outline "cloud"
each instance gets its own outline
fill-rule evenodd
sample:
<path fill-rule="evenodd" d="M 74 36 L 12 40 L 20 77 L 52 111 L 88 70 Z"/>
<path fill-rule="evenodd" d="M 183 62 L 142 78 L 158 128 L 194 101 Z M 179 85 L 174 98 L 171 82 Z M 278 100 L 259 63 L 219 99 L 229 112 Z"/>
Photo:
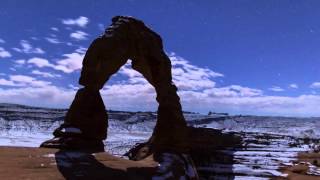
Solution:
<path fill-rule="evenodd" d="M 50 63 L 47 59 L 36 57 L 29 59 L 27 62 L 30 64 L 36 65 L 35 66 L 40 68 L 45 67 L 50 67 L 54 68 L 55 66 L 55 65 Z"/>
<path fill-rule="evenodd" d="M 298 85 L 293 83 L 294 84 L 290 84 L 289 87 L 290 88 L 294 89 L 298 89 L 300 87 Z"/>
<path fill-rule="evenodd" d="M 57 61 L 57 65 L 54 68 L 54 69 L 62 71 L 66 73 L 71 73 L 82 68 L 82 62 L 84 55 L 84 54 L 77 52 L 73 52 L 75 53 L 65 54 L 63 55 L 64 59 Z"/>
<path fill-rule="evenodd" d="M 12 57 L 11 53 L 3 48 L 4 47 L 0 47 L 0 58 L 3 58 Z"/>
<path fill-rule="evenodd" d="M 69 84 L 68 87 L 73 90 L 78 90 L 80 88 L 77 86 L 72 85 L 74 84 Z"/>
<path fill-rule="evenodd" d="M 29 38 L 35 41 L 38 41 L 40 39 L 37 37 L 32 36 L 34 37 L 31 37 Z"/>
<path fill-rule="evenodd" d="M 35 106 L 58 107 L 68 107 L 70 104 L 75 94 L 75 91 L 71 89 L 67 89 L 51 85 L 46 85 L 48 86 L 36 87 L 18 87 L 7 89 L 0 88 L 0 102 L 7 102 L 21 104 L 31 105 Z"/>
<path fill-rule="evenodd" d="M 49 43 L 56 44 L 63 43 L 58 40 L 59 39 L 54 38 L 47 37 L 45 38 Z"/>
<path fill-rule="evenodd" d="M 246 97 L 250 97 L 259 96 L 263 95 L 263 91 L 258 89 L 248 88 L 250 87 L 245 87 L 238 85 L 231 85 L 229 86 L 217 88 L 212 88 L 204 90 L 203 93 L 206 97 Z M 190 92 L 189 90 L 188 92 Z"/>
<path fill-rule="evenodd" d="M 87 17 L 81 16 L 79 18 L 75 19 L 63 19 L 62 22 L 63 24 L 68 25 L 73 25 L 78 26 L 84 28 L 82 27 L 87 27 L 85 26 L 89 23 L 89 19 Z"/>
<path fill-rule="evenodd" d="M 26 60 L 22 59 L 17 59 L 19 60 L 14 60 L 14 62 L 13 67 L 10 68 L 17 68 L 26 67 L 24 65 L 26 64 Z M 16 69 L 13 70 L 13 69 L 10 70 L 16 71 Z"/>
<path fill-rule="evenodd" d="M 12 81 L 1 78 L 0 81 L 0 85 L 7 86 L 16 86 L 16 84 Z"/>
<path fill-rule="evenodd" d="M 19 65 L 24 65 L 26 62 L 26 60 L 22 59 L 18 59 L 20 60 L 15 60 L 14 62 Z"/>
<path fill-rule="evenodd" d="M 181 57 L 177 56 L 174 54 L 170 54 L 169 57 L 172 63 L 173 82 L 177 85 L 184 107 L 189 109 L 190 111 L 205 110 L 212 110 L 214 103 L 211 104 L 210 100 L 221 98 L 234 98 L 257 97 L 262 96 L 263 92 L 262 90 L 245 87 L 238 85 L 232 85 L 224 87 L 216 87 L 215 79 L 223 77 L 223 74 L 213 71 L 207 68 L 203 68 L 193 65 L 188 61 Z M 104 99 L 110 107 L 118 109 L 124 109 L 139 110 L 139 108 L 144 109 L 155 109 L 157 105 L 155 98 L 156 96 L 154 88 L 145 80 L 141 74 L 131 68 L 130 67 L 130 61 L 119 70 L 119 74 L 124 75 L 127 79 L 111 85 L 107 86 L 101 91 Z M 206 106 L 204 108 L 202 102 L 204 102 Z M 198 105 L 196 109 L 193 105 Z"/>
<path fill-rule="evenodd" d="M 271 86 L 273 87 L 269 88 L 270 91 L 279 92 L 283 92 L 284 90 L 284 89 L 278 86 Z"/>
<path fill-rule="evenodd" d="M 223 77 L 224 75 L 220 73 L 211 70 L 207 68 L 202 68 L 191 64 L 186 60 L 172 53 L 173 54 L 169 54 L 169 58 L 171 59 L 172 69 L 173 81 L 180 90 L 202 90 L 215 87 L 216 83 L 213 79 L 216 78 Z M 128 82 L 133 83 L 147 83 L 141 74 L 131 68 L 130 67 L 130 62 L 129 62 L 120 69 L 119 73 L 128 77 L 129 78 Z"/>
<path fill-rule="evenodd" d="M 71 73 L 82 68 L 82 61 L 84 57 L 84 48 L 78 48 L 80 49 L 76 49 L 73 53 L 65 54 L 62 55 L 63 58 L 62 58 L 54 63 L 50 63 L 47 59 L 36 57 L 32 58 L 27 61 L 27 63 L 32 64 L 37 67 L 40 68 L 48 67 L 56 70 L 61 71 L 65 73 Z"/>
<path fill-rule="evenodd" d="M 5 43 L 5 40 L 4 40 L 0 38 L 0 43 Z"/>
<path fill-rule="evenodd" d="M 52 78 L 61 77 L 61 75 L 47 72 L 43 72 L 38 70 L 34 70 L 30 73 L 37 75 L 47 78 Z"/>
<path fill-rule="evenodd" d="M 173 81 L 178 86 L 180 99 L 184 110 L 205 113 L 209 111 L 222 112 L 226 112 L 234 114 L 286 115 L 287 116 L 320 116 L 320 96 L 304 94 L 292 97 L 286 96 L 274 96 L 266 95 L 263 90 L 239 85 L 233 85 L 221 86 L 217 80 L 223 78 L 224 74 L 216 72 L 208 68 L 196 66 L 185 59 L 174 54 L 169 54 L 172 64 Z M 28 104 L 33 105 L 38 104 L 42 106 L 69 106 L 78 87 L 71 85 L 66 88 L 58 87 L 47 81 L 42 81 L 33 77 L 21 75 L 10 76 L 7 78 L 0 78 L 0 85 L 6 86 L 5 90 L 0 88 L 0 101 Z M 121 68 L 118 74 L 122 76 L 121 81 L 111 81 L 100 91 L 108 109 L 131 110 L 148 110 L 155 111 L 157 106 L 155 89 L 142 77 L 142 75 L 131 68 L 130 60 L 126 65 Z M 81 64 L 86 48 L 80 48 L 71 53 L 65 54 L 60 59 L 53 63 L 41 58 L 32 58 L 25 62 L 40 68 L 51 68 L 66 73 L 70 73 L 75 71 L 81 69 Z M 43 77 L 50 77 L 51 72 L 37 70 L 33 70 L 32 73 Z M 275 86 L 271 88 L 279 89 L 280 87 Z"/>
<path fill-rule="evenodd" d="M 77 31 L 72 33 L 71 32 L 70 37 L 76 40 L 83 40 L 87 39 L 88 34 L 82 31 Z"/>
<path fill-rule="evenodd" d="M 169 56 L 172 62 L 173 68 L 173 78 L 179 89 L 178 93 L 181 99 L 182 105 L 184 110 L 199 112 L 206 112 L 210 111 L 223 112 L 228 112 L 234 114 L 249 114 L 272 115 L 299 116 L 320 116 L 320 96 L 312 95 L 302 95 L 294 97 L 282 96 L 273 96 L 265 95 L 262 90 L 238 85 L 233 85 L 218 87 L 215 82 L 216 78 L 221 78 L 225 75 L 213 71 L 209 69 L 200 67 L 193 65 L 188 61 L 181 57 L 171 54 Z M 109 108 L 114 109 L 139 110 L 143 109 L 150 110 L 155 110 L 157 106 L 155 90 L 150 84 L 146 82 L 140 74 L 130 68 L 130 62 L 120 69 L 119 73 L 127 77 L 127 79 L 110 85 L 105 86 L 101 92 L 104 100 L 108 105 Z M 277 87 L 273 87 L 276 91 L 283 88 Z M 192 86 L 187 83 L 193 80 Z M 185 89 L 184 86 L 190 86 Z"/>
<path fill-rule="evenodd" d="M 11 75 L 10 74 L 9 79 L 3 79 L 5 78 L 0 79 L 0 85 L 7 86 L 25 87 L 42 87 L 47 86 L 51 84 L 51 82 L 38 80 L 33 77 L 24 75 Z"/>
<path fill-rule="evenodd" d="M 46 52 L 39 47 L 35 47 L 35 48 L 31 45 L 29 41 L 25 40 L 21 40 L 20 42 L 21 48 L 11 48 L 14 50 L 21 53 L 32 54 L 32 53 L 35 54 L 43 54 Z"/>
<path fill-rule="evenodd" d="M 320 82 L 315 82 L 311 84 L 310 87 L 316 89 L 320 88 Z"/>
<path fill-rule="evenodd" d="M 16 83 L 20 86 L 26 86 L 39 87 L 43 87 L 51 84 L 51 82 L 38 80 L 32 77 L 23 75 L 11 75 L 10 78 L 10 80 Z"/>
<path fill-rule="evenodd" d="M 190 64 L 188 61 L 181 57 L 177 56 L 173 53 L 172 53 L 168 55 L 170 59 L 172 64 L 172 71 L 173 79 L 174 83 L 178 86 L 179 89 L 198 90 L 202 90 L 207 88 L 211 88 L 215 87 L 216 82 L 212 79 L 225 76 L 221 73 L 215 72 L 207 68 L 201 68 L 197 66 Z"/>
<path fill-rule="evenodd" d="M 60 30 L 56 27 L 53 27 L 49 28 L 53 31 L 59 32 L 58 31 Z"/>

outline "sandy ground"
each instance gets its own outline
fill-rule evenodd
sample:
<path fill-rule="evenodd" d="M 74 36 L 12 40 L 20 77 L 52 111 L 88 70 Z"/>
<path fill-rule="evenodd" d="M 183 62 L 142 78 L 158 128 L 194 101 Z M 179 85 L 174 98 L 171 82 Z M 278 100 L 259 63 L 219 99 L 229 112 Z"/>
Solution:
<path fill-rule="evenodd" d="M 319 173 L 320 167 L 320 153 L 310 152 L 306 152 L 302 153 L 298 153 L 298 160 L 295 162 L 293 162 L 293 166 L 289 166 L 282 168 L 282 172 L 288 174 L 287 180 L 320 180 L 320 174 L 317 175 L 319 176 L 311 175 L 309 174 L 312 173 Z"/>
<path fill-rule="evenodd" d="M 141 161 L 132 161 L 110 155 L 107 152 L 94 154 L 66 151 L 61 151 L 53 149 L 16 147 L 0 147 L 0 179 L 7 180 L 19 179 L 34 180 L 78 179 L 150 179 L 158 165 L 151 157 Z M 287 166 L 282 169 L 282 172 L 288 174 L 288 178 L 277 178 L 275 179 L 304 180 L 320 180 L 320 176 L 308 175 L 308 173 L 313 172 L 317 173 L 320 167 L 320 153 L 299 153 L 297 161 L 293 163 L 293 166 Z"/>
<path fill-rule="evenodd" d="M 150 179 L 152 173 L 157 165 L 158 164 L 151 159 L 153 158 L 148 158 L 142 161 L 132 161 L 116 157 L 113 156 L 107 153 L 98 153 L 93 155 L 86 153 L 58 151 L 54 149 L 36 148 L 10 147 L 0 147 L 0 180 L 22 179 L 26 180 L 28 179 L 32 180 L 37 179 L 37 180 L 64 179 L 137 179 Z"/>

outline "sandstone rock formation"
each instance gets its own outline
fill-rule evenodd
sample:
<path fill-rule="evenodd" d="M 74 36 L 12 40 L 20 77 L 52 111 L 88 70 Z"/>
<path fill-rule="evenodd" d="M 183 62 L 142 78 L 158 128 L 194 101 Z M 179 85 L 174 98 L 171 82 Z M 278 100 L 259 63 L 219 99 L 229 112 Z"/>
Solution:
<path fill-rule="evenodd" d="M 158 111 L 158 119 L 153 134 L 148 143 L 162 150 L 186 151 L 187 150 L 184 146 L 184 140 L 187 132 L 186 123 L 183 115 L 179 97 L 176 92 L 177 88 L 172 82 L 171 63 L 164 51 L 161 37 L 149 28 L 141 21 L 131 17 L 121 16 L 117 16 L 112 19 L 112 24 L 106 29 L 104 34 L 93 41 L 86 53 L 83 62 L 83 66 L 79 83 L 85 87 L 78 91 L 74 99 L 66 116 L 64 124 L 53 133 L 56 138 L 45 142 L 41 145 L 42 147 L 67 148 L 82 149 L 88 141 L 98 146 L 94 148 L 102 151 L 101 141 L 106 138 L 108 120 L 104 105 L 101 97 L 99 91 L 113 74 L 117 72 L 127 61 L 128 59 L 132 59 L 132 68 L 141 73 L 154 88 L 157 94 L 157 100 L 159 104 Z"/>

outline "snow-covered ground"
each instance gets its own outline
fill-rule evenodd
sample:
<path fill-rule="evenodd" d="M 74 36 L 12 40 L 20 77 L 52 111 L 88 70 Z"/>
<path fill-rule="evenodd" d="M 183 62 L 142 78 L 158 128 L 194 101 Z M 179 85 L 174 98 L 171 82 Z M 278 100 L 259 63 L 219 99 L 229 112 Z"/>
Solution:
<path fill-rule="evenodd" d="M 287 176 L 278 170 L 280 166 L 287 165 L 296 159 L 298 152 L 310 150 L 312 147 L 314 140 L 320 137 L 320 118 L 299 118 L 277 117 L 246 116 L 208 115 L 186 113 L 185 116 L 190 126 L 212 128 L 235 132 L 244 139 L 245 148 L 239 149 L 226 149 L 216 153 L 233 158 L 233 162 L 213 164 L 209 166 L 199 167 L 199 171 L 210 174 L 215 174 L 215 178 L 221 179 L 225 178 L 226 174 L 235 174 L 232 178 L 239 179 L 267 179 L 273 176 Z M 0 104 L 0 146 L 17 146 L 38 147 L 40 143 L 52 137 L 52 131 L 62 123 L 66 110 L 60 109 L 56 109 L 36 108 L 24 106 L 8 104 Z M 105 143 L 107 151 L 120 156 L 137 143 L 147 140 L 151 134 L 156 121 L 156 114 L 151 112 L 127 112 L 113 111 L 109 113 L 109 121 L 108 138 Z"/>

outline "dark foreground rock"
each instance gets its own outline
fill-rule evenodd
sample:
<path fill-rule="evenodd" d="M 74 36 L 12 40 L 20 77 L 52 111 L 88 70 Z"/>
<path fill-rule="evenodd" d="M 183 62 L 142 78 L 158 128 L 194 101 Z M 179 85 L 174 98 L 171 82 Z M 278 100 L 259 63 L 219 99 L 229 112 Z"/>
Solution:
<path fill-rule="evenodd" d="M 169 172 L 171 171 L 176 163 L 171 161 L 176 157 L 180 157 L 180 159 L 187 159 L 185 167 L 190 167 L 185 169 L 187 169 L 186 174 L 189 174 L 188 169 L 193 169 L 196 173 L 197 179 L 212 179 L 214 174 L 214 173 L 201 170 L 201 167 L 209 167 L 216 163 L 227 163 L 232 164 L 229 167 L 229 172 L 232 172 L 232 165 L 234 163 L 233 156 L 232 154 L 225 155 L 224 153 L 218 151 L 228 149 L 241 148 L 243 143 L 241 136 L 237 135 L 233 133 L 224 133 L 220 130 L 218 130 L 207 128 L 200 128 L 188 127 L 188 134 L 187 138 L 183 144 L 185 149 L 186 154 L 179 153 L 180 148 L 176 151 L 169 147 L 167 151 L 165 147 L 158 149 L 148 142 L 138 144 L 127 153 L 125 155 L 129 157 L 129 159 L 137 161 L 141 160 L 153 154 L 155 160 L 159 162 L 159 159 L 168 166 L 166 171 Z M 163 173 L 161 177 L 166 177 Z M 165 158 L 167 162 L 163 162 Z"/>

